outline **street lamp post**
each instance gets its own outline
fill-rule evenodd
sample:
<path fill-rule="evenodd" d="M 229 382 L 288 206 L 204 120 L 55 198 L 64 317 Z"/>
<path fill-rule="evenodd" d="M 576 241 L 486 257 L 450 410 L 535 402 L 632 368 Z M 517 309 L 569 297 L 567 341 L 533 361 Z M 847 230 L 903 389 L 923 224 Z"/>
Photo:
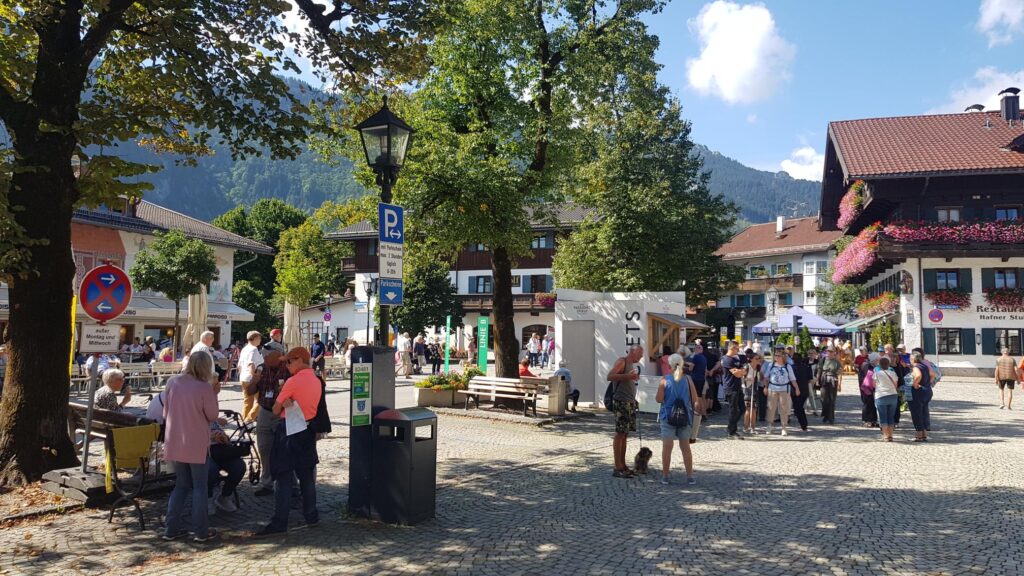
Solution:
<path fill-rule="evenodd" d="M 383 107 L 371 116 L 354 127 L 359 131 L 367 163 L 375 171 L 377 184 L 381 189 L 381 202 L 392 203 L 392 188 L 398 178 L 398 173 L 404 162 L 414 130 L 388 108 L 386 94 L 383 98 Z M 378 342 L 382 342 L 384 346 L 388 346 L 389 315 L 387 306 L 381 305 L 378 333 Z"/>
<path fill-rule="evenodd" d="M 367 316 L 366 323 L 366 342 L 369 346 L 371 342 L 370 323 L 370 317 L 372 313 L 372 304 L 371 306 L 372 297 L 375 292 L 375 280 L 367 278 L 363 280 L 364 291 L 367 297 L 366 312 Z"/>

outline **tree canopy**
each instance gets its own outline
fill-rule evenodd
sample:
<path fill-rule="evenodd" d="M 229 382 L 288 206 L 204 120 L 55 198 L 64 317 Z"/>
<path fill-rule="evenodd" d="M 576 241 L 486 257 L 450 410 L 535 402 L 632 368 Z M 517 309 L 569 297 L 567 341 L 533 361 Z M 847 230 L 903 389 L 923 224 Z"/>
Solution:
<path fill-rule="evenodd" d="M 444 326 L 448 315 L 452 315 L 452 326 L 462 323 L 463 312 L 456 288 L 451 281 L 447 267 L 432 265 L 414 267 L 404 273 L 404 306 L 392 308 L 390 322 L 397 326 L 401 332 L 418 333 L 429 327 L 437 327 Z"/>

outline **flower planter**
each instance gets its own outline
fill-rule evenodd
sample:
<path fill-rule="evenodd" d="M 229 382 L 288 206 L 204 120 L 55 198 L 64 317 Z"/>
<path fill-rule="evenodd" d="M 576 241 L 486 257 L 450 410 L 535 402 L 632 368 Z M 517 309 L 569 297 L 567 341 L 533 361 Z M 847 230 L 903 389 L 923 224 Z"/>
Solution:
<path fill-rule="evenodd" d="M 454 394 L 452 390 L 435 390 L 431 388 L 414 388 L 415 393 L 416 405 L 420 407 L 452 407 Z"/>

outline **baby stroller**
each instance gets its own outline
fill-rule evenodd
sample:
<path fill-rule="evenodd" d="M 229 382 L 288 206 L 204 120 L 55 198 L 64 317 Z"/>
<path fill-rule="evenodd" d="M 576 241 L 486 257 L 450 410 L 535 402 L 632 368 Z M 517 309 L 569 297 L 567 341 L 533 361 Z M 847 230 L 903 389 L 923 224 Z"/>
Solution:
<path fill-rule="evenodd" d="M 254 485 L 259 482 L 262 464 L 259 457 L 259 452 L 255 448 L 255 436 L 256 422 L 244 423 L 240 413 L 225 409 L 221 411 L 234 429 L 224 431 L 229 433 L 230 446 L 234 447 L 247 463 L 249 482 Z"/>

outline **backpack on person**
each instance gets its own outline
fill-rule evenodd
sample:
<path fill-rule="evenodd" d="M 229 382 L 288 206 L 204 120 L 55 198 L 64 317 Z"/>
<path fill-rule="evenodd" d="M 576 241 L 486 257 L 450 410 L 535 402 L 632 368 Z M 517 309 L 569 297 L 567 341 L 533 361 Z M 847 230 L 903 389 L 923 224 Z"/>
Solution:
<path fill-rule="evenodd" d="M 609 381 L 604 394 L 604 406 L 609 411 L 613 411 L 613 406 L 614 396 L 617 389 L 618 382 Z M 624 364 L 623 369 L 619 374 L 625 374 L 628 363 L 627 363 L 623 357 Z"/>
<path fill-rule="evenodd" d="M 685 427 L 690 425 L 689 411 L 685 400 L 681 396 L 674 399 L 671 410 L 666 420 L 667 424 L 676 428 Z M 673 381 L 673 386 L 683 384 L 688 386 L 688 382 L 681 383 Z"/>
<path fill-rule="evenodd" d="M 309 428 L 314 434 L 321 435 L 329 434 L 332 430 L 332 426 L 326 403 L 326 384 L 323 378 L 319 378 L 322 386 L 322 393 L 317 406 L 317 410 L 315 416 L 309 423 Z"/>

